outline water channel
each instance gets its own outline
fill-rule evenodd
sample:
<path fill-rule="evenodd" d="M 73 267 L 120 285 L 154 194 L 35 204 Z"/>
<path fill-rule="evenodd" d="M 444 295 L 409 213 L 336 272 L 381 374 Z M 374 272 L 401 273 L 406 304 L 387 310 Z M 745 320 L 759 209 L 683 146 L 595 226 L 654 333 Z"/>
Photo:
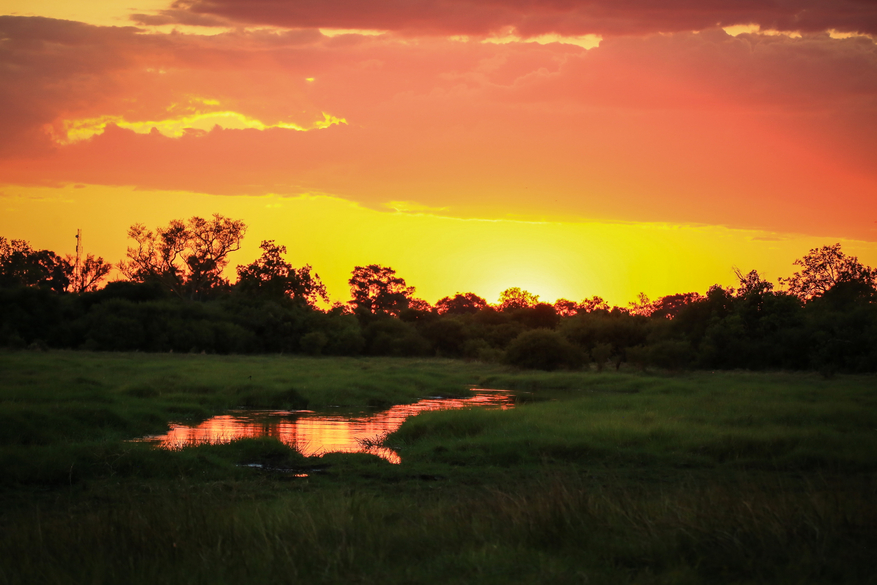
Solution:
<path fill-rule="evenodd" d="M 382 411 L 343 411 L 336 409 L 325 411 L 298 411 L 236 410 L 209 419 L 195 426 L 171 423 L 168 434 L 145 437 L 139 440 L 156 444 L 159 448 L 175 450 L 206 443 L 212 444 L 225 443 L 241 438 L 274 437 L 286 444 L 297 447 L 304 455 L 311 456 L 331 452 L 362 452 L 377 455 L 393 463 L 401 463 L 401 457 L 391 449 L 375 445 L 386 435 L 398 429 L 407 418 L 425 411 L 471 408 L 489 408 L 506 409 L 514 407 L 514 397 L 510 392 L 502 390 L 473 389 L 474 396 L 462 398 L 431 397 L 412 404 L 398 405 Z"/>

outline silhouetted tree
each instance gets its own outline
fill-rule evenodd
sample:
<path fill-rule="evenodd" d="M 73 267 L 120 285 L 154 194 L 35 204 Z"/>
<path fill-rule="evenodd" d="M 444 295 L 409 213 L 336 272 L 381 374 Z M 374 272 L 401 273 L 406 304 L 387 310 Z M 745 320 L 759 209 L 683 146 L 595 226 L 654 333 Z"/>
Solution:
<path fill-rule="evenodd" d="M 829 376 L 838 371 L 857 372 L 877 372 L 877 287 L 859 280 L 840 281 L 823 294 L 807 303 L 803 311 L 810 333 L 808 346 L 810 367 L 819 371 L 824 375 Z"/>
<path fill-rule="evenodd" d="M 421 324 L 438 318 L 435 308 L 428 302 L 423 299 L 417 298 L 411 298 L 407 308 L 401 310 L 399 317 L 404 321 L 411 323 L 416 323 Z"/>
<path fill-rule="evenodd" d="M 802 258 L 794 261 L 794 265 L 802 267 L 802 270 L 785 279 L 781 278 L 780 283 L 787 287 L 789 292 L 805 302 L 823 295 L 838 283 L 856 281 L 865 283 L 873 287 L 877 282 L 877 270 L 861 264 L 855 256 L 847 256 L 841 250 L 841 244 L 837 244 L 811 249 L 809 253 Z"/>
<path fill-rule="evenodd" d="M 397 319 L 375 319 L 364 328 L 364 335 L 367 341 L 367 350 L 374 355 L 411 356 L 422 355 L 428 355 L 433 351 L 430 342 L 421 336 L 413 325 Z"/>
<path fill-rule="evenodd" d="M 633 315 L 649 317 L 655 311 L 652 303 L 646 294 L 641 292 L 637 297 L 637 301 L 629 303 L 629 313 Z"/>
<path fill-rule="evenodd" d="M 528 308 L 512 310 L 512 314 L 513 318 L 525 324 L 528 328 L 533 329 L 540 328 L 547 329 L 551 329 L 555 328 L 560 319 L 553 305 L 546 303 L 537 303 L 536 305 Z"/>
<path fill-rule="evenodd" d="M 419 328 L 420 333 L 429 341 L 438 355 L 455 357 L 462 355 L 464 346 L 469 337 L 467 329 L 461 318 L 446 317 L 426 323 Z"/>
<path fill-rule="evenodd" d="M 318 274 L 313 273 L 310 264 L 297 270 L 281 257 L 287 251 L 286 247 L 276 245 L 272 239 L 261 242 L 262 255 L 251 264 L 237 267 L 238 279 L 235 287 L 244 294 L 277 300 L 290 299 L 297 303 L 314 307 L 319 300 L 328 301 L 327 291 Z"/>
<path fill-rule="evenodd" d="M 416 287 L 407 286 L 404 279 L 397 276 L 394 269 L 373 264 L 364 267 L 356 266 L 349 281 L 352 299 L 349 303 L 357 313 L 382 314 L 387 314 L 397 317 L 410 305 Z"/>
<path fill-rule="evenodd" d="M 699 293 L 693 292 L 688 293 L 683 293 L 665 296 L 650 304 L 651 312 L 650 316 L 672 319 L 676 317 L 682 308 L 694 302 L 704 299 Z"/>
<path fill-rule="evenodd" d="M 409 301 L 409 309 L 421 312 L 432 312 L 434 308 L 429 302 L 419 298 L 411 298 Z"/>
<path fill-rule="evenodd" d="M 565 299 L 557 299 L 554 304 L 554 307 L 556 314 L 562 317 L 567 317 L 575 315 L 578 311 L 579 306 L 576 302 Z"/>
<path fill-rule="evenodd" d="M 105 279 L 112 269 L 112 265 L 105 262 L 102 257 L 98 257 L 88 254 L 82 262 L 78 274 L 73 266 L 75 261 L 73 257 L 69 255 L 65 258 L 66 263 L 71 266 L 70 275 L 70 286 L 74 292 L 80 293 L 85 292 L 89 292 L 97 290 L 99 283 Z"/>
<path fill-rule="evenodd" d="M 65 260 L 49 250 L 33 250 L 25 240 L 8 240 L 4 237 L 0 237 L 0 286 L 24 286 L 44 288 L 59 292 L 65 291 L 69 287 L 72 268 Z"/>
<path fill-rule="evenodd" d="M 439 314 L 450 314 L 455 315 L 476 313 L 488 306 L 486 300 L 472 293 L 456 293 L 453 298 L 445 297 L 439 300 L 436 305 L 436 309 Z"/>
<path fill-rule="evenodd" d="M 585 299 L 578 304 L 577 313 L 591 313 L 597 311 L 609 311 L 610 307 L 606 301 L 600 297 L 596 295 L 590 298 Z"/>
<path fill-rule="evenodd" d="M 127 253 L 128 261 L 119 263 L 119 271 L 135 282 L 157 280 L 180 298 L 200 299 L 207 291 L 228 283 L 222 276 L 222 271 L 227 266 L 229 253 L 239 250 L 247 227 L 242 221 L 230 219 L 215 213 L 211 221 L 195 216 L 186 221 L 172 220 L 166 228 L 159 228 L 154 232 L 147 230 L 143 224 L 135 224 L 129 229 L 128 236 L 137 243 L 137 247 L 129 247 Z"/>
<path fill-rule="evenodd" d="M 735 266 L 733 270 L 739 282 L 739 286 L 736 292 L 737 297 L 745 297 L 754 294 L 760 295 L 773 290 L 774 286 L 771 282 L 764 280 L 757 270 L 751 270 L 748 274 L 744 275 L 740 269 Z"/>
<path fill-rule="evenodd" d="M 531 293 L 518 287 L 513 287 L 507 289 L 500 293 L 499 302 L 499 309 L 503 311 L 533 307 L 538 303 L 539 296 Z"/>
<path fill-rule="evenodd" d="M 506 363 L 520 367 L 547 370 L 554 370 L 560 368 L 575 368 L 580 367 L 583 361 L 582 351 L 575 347 L 564 337 L 558 333 L 544 329 L 535 329 L 522 333 L 509 344 L 505 359 Z"/>

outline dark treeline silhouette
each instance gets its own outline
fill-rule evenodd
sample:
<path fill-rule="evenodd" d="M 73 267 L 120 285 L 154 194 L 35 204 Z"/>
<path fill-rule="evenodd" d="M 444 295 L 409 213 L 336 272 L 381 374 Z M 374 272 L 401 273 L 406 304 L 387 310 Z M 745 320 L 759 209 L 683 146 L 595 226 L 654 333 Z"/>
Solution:
<path fill-rule="evenodd" d="M 712 286 L 703 294 L 693 292 L 669 295 L 651 302 L 643 293 L 626 307 L 611 307 L 597 296 L 579 302 L 561 299 L 551 305 L 519 287 L 505 289 L 496 306 L 470 292 L 439 299 L 435 306 L 415 297 L 415 290 L 391 268 L 376 264 L 355 267 L 349 280 L 351 299 L 322 311 L 317 303 L 328 300 L 325 287 L 309 265 L 296 269 L 283 258 L 287 249 L 271 240 L 261 242 L 262 255 L 251 264 L 237 267 L 237 282 L 231 283 L 223 275 L 231 254 L 239 249 L 247 228 L 243 222 L 216 215 L 211 219 L 176 220 L 153 232 L 138 224 L 127 233 L 134 243 L 117 267 L 125 279 L 101 285 L 112 268 L 101 258 L 88 256 L 77 264 L 48 250 L 35 250 L 25 241 L 0 238 L 0 346 L 12 348 L 64 348 L 112 351 L 251 353 L 293 353 L 341 355 L 442 356 L 504 362 L 521 367 L 547 369 L 593 367 L 599 370 L 624 367 L 671 369 L 813 369 L 829 375 L 835 372 L 877 372 L 877 271 L 843 253 L 839 244 L 814 249 L 793 264 L 801 269 L 778 283 L 786 290 L 778 290 L 755 270 L 745 273 L 735 267 L 736 287 Z"/>

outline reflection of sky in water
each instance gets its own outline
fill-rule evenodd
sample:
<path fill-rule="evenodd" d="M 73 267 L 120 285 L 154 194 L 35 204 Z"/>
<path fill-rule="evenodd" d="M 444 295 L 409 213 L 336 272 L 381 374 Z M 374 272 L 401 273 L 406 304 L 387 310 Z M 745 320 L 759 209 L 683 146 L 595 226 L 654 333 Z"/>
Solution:
<path fill-rule="evenodd" d="M 362 440 L 378 442 L 383 436 L 396 430 L 409 417 L 424 411 L 482 407 L 506 409 L 513 407 L 514 399 L 508 392 L 478 389 L 474 396 L 465 398 L 428 398 L 413 404 L 397 405 L 380 412 L 357 411 L 344 413 L 334 409 L 331 414 L 307 411 L 233 411 L 229 414 L 213 417 L 194 427 L 174 423 L 166 435 L 148 437 L 142 440 L 154 442 L 163 449 L 179 449 L 203 443 L 225 443 L 236 439 L 268 436 L 275 437 L 284 443 L 296 446 L 305 455 L 316 455 L 328 452 L 364 452 L 377 455 L 393 463 L 401 462 L 399 455 L 389 448 L 363 446 Z"/>

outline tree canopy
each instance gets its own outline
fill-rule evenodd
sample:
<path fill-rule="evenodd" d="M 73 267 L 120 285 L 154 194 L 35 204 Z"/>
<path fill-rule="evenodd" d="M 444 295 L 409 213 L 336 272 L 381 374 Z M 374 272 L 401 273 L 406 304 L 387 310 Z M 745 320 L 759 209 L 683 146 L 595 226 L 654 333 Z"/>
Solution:
<path fill-rule="evenodd" d="M 72 268 L 68 262 L 51 251 L 47 250 L 33 250 L 25 240 L 8 240 L 4 237 L 0 237 L 0 286 L 30 286 L 49 289 L 58 292 L 66 291 L 71 282 Z"/>
<path fill-rule="evenodd" d="M 505 311 L 515 309 L 529 308 L 535 306 L 539 301 L 539 296 L 531 293 L 518 287 L 512 287 L 500 292 L 499 305 L 500 310 Z"/>
<path fill-rule="evenodd" d="M 313 273 L 310 265 L 297 269 L 283 259 L 283 255 L 288 251 L 286 247 L 275 244 L 274 240 L 266 240 L 261 243 L 262 255 L 251 264 L 237 267 L 238 279 L 236 288 L 246 294 L 275 299 L 290 299 L 295 302 L 313 307 L 320 300 L 329 302 L 325 287 L 317 274 Z"/>
<path fill-rule="evenodd" d="M 787 287 L 789 293 L 794 295 L 805 302 L 823 295 L 840 282 L 860 282 L 872 287 L 877 283 L 877 270 L 861 264 L 856 256 L 848 256 L 842 252 L 840 243 L 817 248 L 811 249 L 807 255 L 794 261 L 794 265 L 802 267 L 801 271 L 794 273 L 790 278 L 780 278 L 780 283 Z"/>
<path fill-rule="evenodd" d="M 813 250 L 794 264 L 802 269 L 784 281 L 789 291 L 779 291 L 755 269 L 746 273 L 734 267 L 735 288 L 712 285 L 704 296 L 695 292 L 666 295 L 653 302 L 644 293 L 626 307 L 611 307 L 598 295 L 578 303 L 560 298 L 553 304 L 538 302 L 538 296 L 515 286 L 504 291 L 494 306 L 472 292 L 442 298 L 435 306 L 413 296 L 415 290 L 390 267 L 380 265 L 356 266 L 349 280 L 351 299 L 322 311 L 316 303 L 327 300 L 326 289 L 309 264 L 295 269 L 284 257 L 288 249 L 272 240 L 261 241 L 261 256 L 237 269 L 237 282 L 231 286 L 222 275 L 231 253 L 239 249 L 246 228 L 242 222 L 215 215 L 210 219 L 176 220 L 152 233 L 138 223 L 128 232 L 136 243 L 121 266 L 128 279 L 97 288 L 110 267 L 100 258 L 87 256 L 77 269 L 71 258 L 32 248 L 26 241 L 0 238 L 0 347 L 77 348 L 116 351 L 300 352 L 337 355 L 447 356 L 507 363 L 521 367 L 574 368 L 591 361 L 599 371 L 608 365 L 669 368 L 815 369 L 829 376 L 834 372 L 877 372 L 877 292 L 875 270 L 842 253 L 839 244 Z"/>
<path fill-rule="evenodd" d="M 449 297 L 445 297 L 439 300 L 436 304 L 436 309 L 439 314 L 450 314 L 454 315 L 467 314 L 474 314 L 488 306 L 487 301 L 473 293 L 461 293 L 457 292 L 453 298 Z"/>
<path fill-rule="evenodd" d="M 221 275 L 228 262 L 228 255 L 239 249 L 247 227 L 242 221 L 214 214 L 210 220 L 195 216 L 187 220 L 172 220 L 167 227 L 150 231 L 142 224 L 134 224 L 127 233 L 136 243 L 136 247 L 128 247 L 127 260 L 119 263 L 119 270 L 132 281 L 141 282 L 156 280 L 180 298 L 200 299 L 211 290 L 228 283 Z"/>
<path fill-rule="evenodd" d="M 398 317 L 404 309 L 409 307 L 415 290 L 414 286 L 408 286 L 403 278 L 397 276 L 394 269 L 376 264 L 365 266 L 356 266 L 349 281 L 352 299 L 349 303 L 357 313 L 384 314 Z"/>

